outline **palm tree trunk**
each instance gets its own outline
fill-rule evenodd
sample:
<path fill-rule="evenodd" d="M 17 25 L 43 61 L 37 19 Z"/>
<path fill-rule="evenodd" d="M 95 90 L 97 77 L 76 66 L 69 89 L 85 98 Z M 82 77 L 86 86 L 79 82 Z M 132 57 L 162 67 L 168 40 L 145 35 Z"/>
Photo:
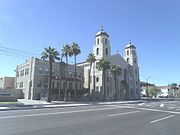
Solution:
<path fill-rule="evenodd" d="M 74 92 L 75 100 L 77 100 L 77 77 L 76 64 L 76 55 L 74 55 L 75 67 L 75 91 Z"/>
<path fill-rule="evenodd" d="M 104 101 L 106 101 L 106 92 L 105 83 L 106 79 L 105 75 L 105 71 L 103 69 L 103 85 L 104 89 L 103 87 L 104 91 Z"/>
<path fill-rule="evenodd" d="M 62 63 L 63 55 L 61 55 L 61 59 L 59 69 L 59 102 L 61 99 L 61 86 L 62 76 L 61 72 L 62 68 Z"/>
<path fill-rule="evenodd" d="M 95 93 L 95 69 L 93 67 L 93 97 Z"/>
<path fill-rule="evenodd" d="M 65 79 L 66 77 L 65 81 L 65 85 L 64 98 L 64 102 L 66 102 L 67 94 L 67 86 L 68 72 L 68 57 L 66 57 L 66 75 Z"/>
<path fill-rule="evenodd" d="M 114 75 L 115 87 L 115 100 L 117 100 L 117 86 L 116 79 L 116 75 Z"/>
<path fill-rule="evenodd" d="M 47 82 L 49 82 L 48 86 L 47 97 L 47 102 L 51 102 L 51 89 L 52 75 L 52 60 L 50 58 L 49 63 L 49 81 Z"/>
<path fill-rule="evenodd" d="M 90 97 L 90 82 L 91 78 L 90 74 L 91 76 L 92 63 L 90 63 L 90 67 L 88 75 L 88 93 Z"/>

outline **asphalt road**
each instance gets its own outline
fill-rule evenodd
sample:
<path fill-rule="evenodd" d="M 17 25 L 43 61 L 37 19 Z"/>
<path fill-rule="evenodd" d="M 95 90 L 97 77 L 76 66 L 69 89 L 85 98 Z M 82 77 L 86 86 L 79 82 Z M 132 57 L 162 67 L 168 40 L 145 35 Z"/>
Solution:
<path fill-rule="evenodd" d="M 53 108 L 25 110 L 0 111 L 0 135 L 169 135 L 173 134 L 176 135 L 180 134 L 180 111 L 166 110 L 154 108 L 150 108 L 143 106 L 122 105 L 118 104 L 113 104 L 105 105 L 95 105 L 75 107 L 57 108 Z"/>

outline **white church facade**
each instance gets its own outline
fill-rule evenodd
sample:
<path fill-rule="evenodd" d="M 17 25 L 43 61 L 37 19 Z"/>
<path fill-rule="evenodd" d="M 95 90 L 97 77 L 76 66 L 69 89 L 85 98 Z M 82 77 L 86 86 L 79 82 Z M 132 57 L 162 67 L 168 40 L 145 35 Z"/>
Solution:
<path fill-rule="evenodd" d="M 139 74 L 138 59 L 136 51 L 136 47 L 130 42 L 125 46 L 124 55 L 125 56 L 122 56 L 118 53 L 111 55 L 111 49 L 109 35 L 101 27 L 101 29 L 95 36 L 95 41 L 93 47 L 93 53 L 95 56 L 96 60 L 92 65 L 92 69 L 90 75 L 90 94 L 95 98 L 99 99 L 103 99 L 104 92 L 103 87 L 103 76 L 102 71 L 99 71 L 96 67 L 97 62 L 101 59 L 106 59 L 110 64 L 111 65 L 117 65 L 121 68 L 121 72 L 120 75 L 117 75 L 117 82 L 116 91 L 115 88 L 115 81 L 113 76 L 108 69 L 106 72 L 105 84 L 106 92 L 106 100 L 113 100 L 115 95 L 115 90 L 117 95 L 116 94 L 118 100 L 129 99 L 139 99 L 140 97 L 140 85 Z M 90 67 L 90 64 L 87 62 L 83 62 L 78 64 L 78 66 L 83 66 L 84 68 L 84 88 L 88 88 L 88 84 L 89 80 L 88 79 L 88 75 Z"/>

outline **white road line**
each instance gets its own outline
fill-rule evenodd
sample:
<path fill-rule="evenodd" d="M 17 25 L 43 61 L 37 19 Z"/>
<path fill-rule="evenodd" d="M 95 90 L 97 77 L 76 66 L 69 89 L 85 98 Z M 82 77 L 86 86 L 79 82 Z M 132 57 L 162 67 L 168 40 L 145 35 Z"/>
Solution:
<path fill-rule="evenodd" d="M 16 112 L 20 112 L 33 111 L 46 110 L 44 111 L 48 110 L 57 109 L 57 110 L 66 109 L 67 107 L 59 108 L 51 107 L 53 108 L 33 108 L 21 110 L 22 109 L 16 110 L 9 110 L 8 113 L 9 113 L 13 112 L 11 113 Z M 0 111 L 0 113 L 3 112 L 7 113 L 7 110 L 2 110 L 4 111 Z M 68 107 L 69 108 L 77 108 L 75 107 Z"/>
<path fill-rule="evenodd" d="M 152 124 L 160 121 L 165 120 L 169 118 L 174 117 L 176 115 L 171 115 L 169 116 L 155 120 L 151 121 L 150 123 Z"/>
<path fill-rule="evenodd" d="M 137 107 L 127 106 L 123 106 L 124 109 L 125 108 L 133 109 L 144 110 L 156 112 L 162 112 L 167 113 L 176 114 L 180 115 L 180 112 L 172 111 L 162 110 L 149 108 Z M 118 105 L 107 105 L 105 106 L 117 107 L 118 108 Z M 119 107 L 123 108 L 121 106 L 119 106 Z"/>
<path fill-rule="evenodd" d="M 140 112 L 141 111 L 130 111 L 132 112 L 121 113 L 109 115 L 107 115 L 111 117 L 114 116 L 119 116 L 129 114 Z"/>
<path fill-rule="evenodd" d="M 15 118 L 21 118 L 26 117 L 41 116 L 51 115 L 60 114 L 68 114 L 82 112 L 91 112 L 96 111 L 107 110 L 120 109 L 116 107 L 115 108 L 113 107 L 114 108 L 110 107 L 112 108 L 108 108 L 94 109 L 88 109 L 84 110 L 70 111 L 61 112 L 49 113 L 43 113 L 33 114 L 23 115 L 19 115 L 13 116 L 15 115 L 8 116 L 4 116 L 0 117 L 0 119 L 4 119 Z"/>

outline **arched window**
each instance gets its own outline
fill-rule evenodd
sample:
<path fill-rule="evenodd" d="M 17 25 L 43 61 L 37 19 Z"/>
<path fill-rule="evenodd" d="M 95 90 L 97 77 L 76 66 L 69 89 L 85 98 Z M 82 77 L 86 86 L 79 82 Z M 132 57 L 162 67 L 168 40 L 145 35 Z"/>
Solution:
<path fill-rule="evenodd" d="M 97 40 L 97 44 L 99 45 L 99 37 Z"/>
<path fill-rule="evenodd" d="M 105 44 L 107 44 L 107 38 L 105 38 Z"/>
<path fill-rule="evenodd" d="M 106 55 L 108 55 L 108 48 L 106 48 Z"/>
<path fill-rule="evenodd" d="M 127 55 L 129 55 L 129 50 L 127 50 Z"/>
<path fill-rule="evenodd" d="M 99 53 L 99 48 L 97 48 L 96 53 L 97 56 Z"/>
<path fill-rule="evenodd" d="M 96 77 L 96 82 L 99 82 L 99 77 Z"/>
<path fill-rule="evenodd" d="M 127 58 L 127 63 L 129 63 L 129 58 Z"/>

